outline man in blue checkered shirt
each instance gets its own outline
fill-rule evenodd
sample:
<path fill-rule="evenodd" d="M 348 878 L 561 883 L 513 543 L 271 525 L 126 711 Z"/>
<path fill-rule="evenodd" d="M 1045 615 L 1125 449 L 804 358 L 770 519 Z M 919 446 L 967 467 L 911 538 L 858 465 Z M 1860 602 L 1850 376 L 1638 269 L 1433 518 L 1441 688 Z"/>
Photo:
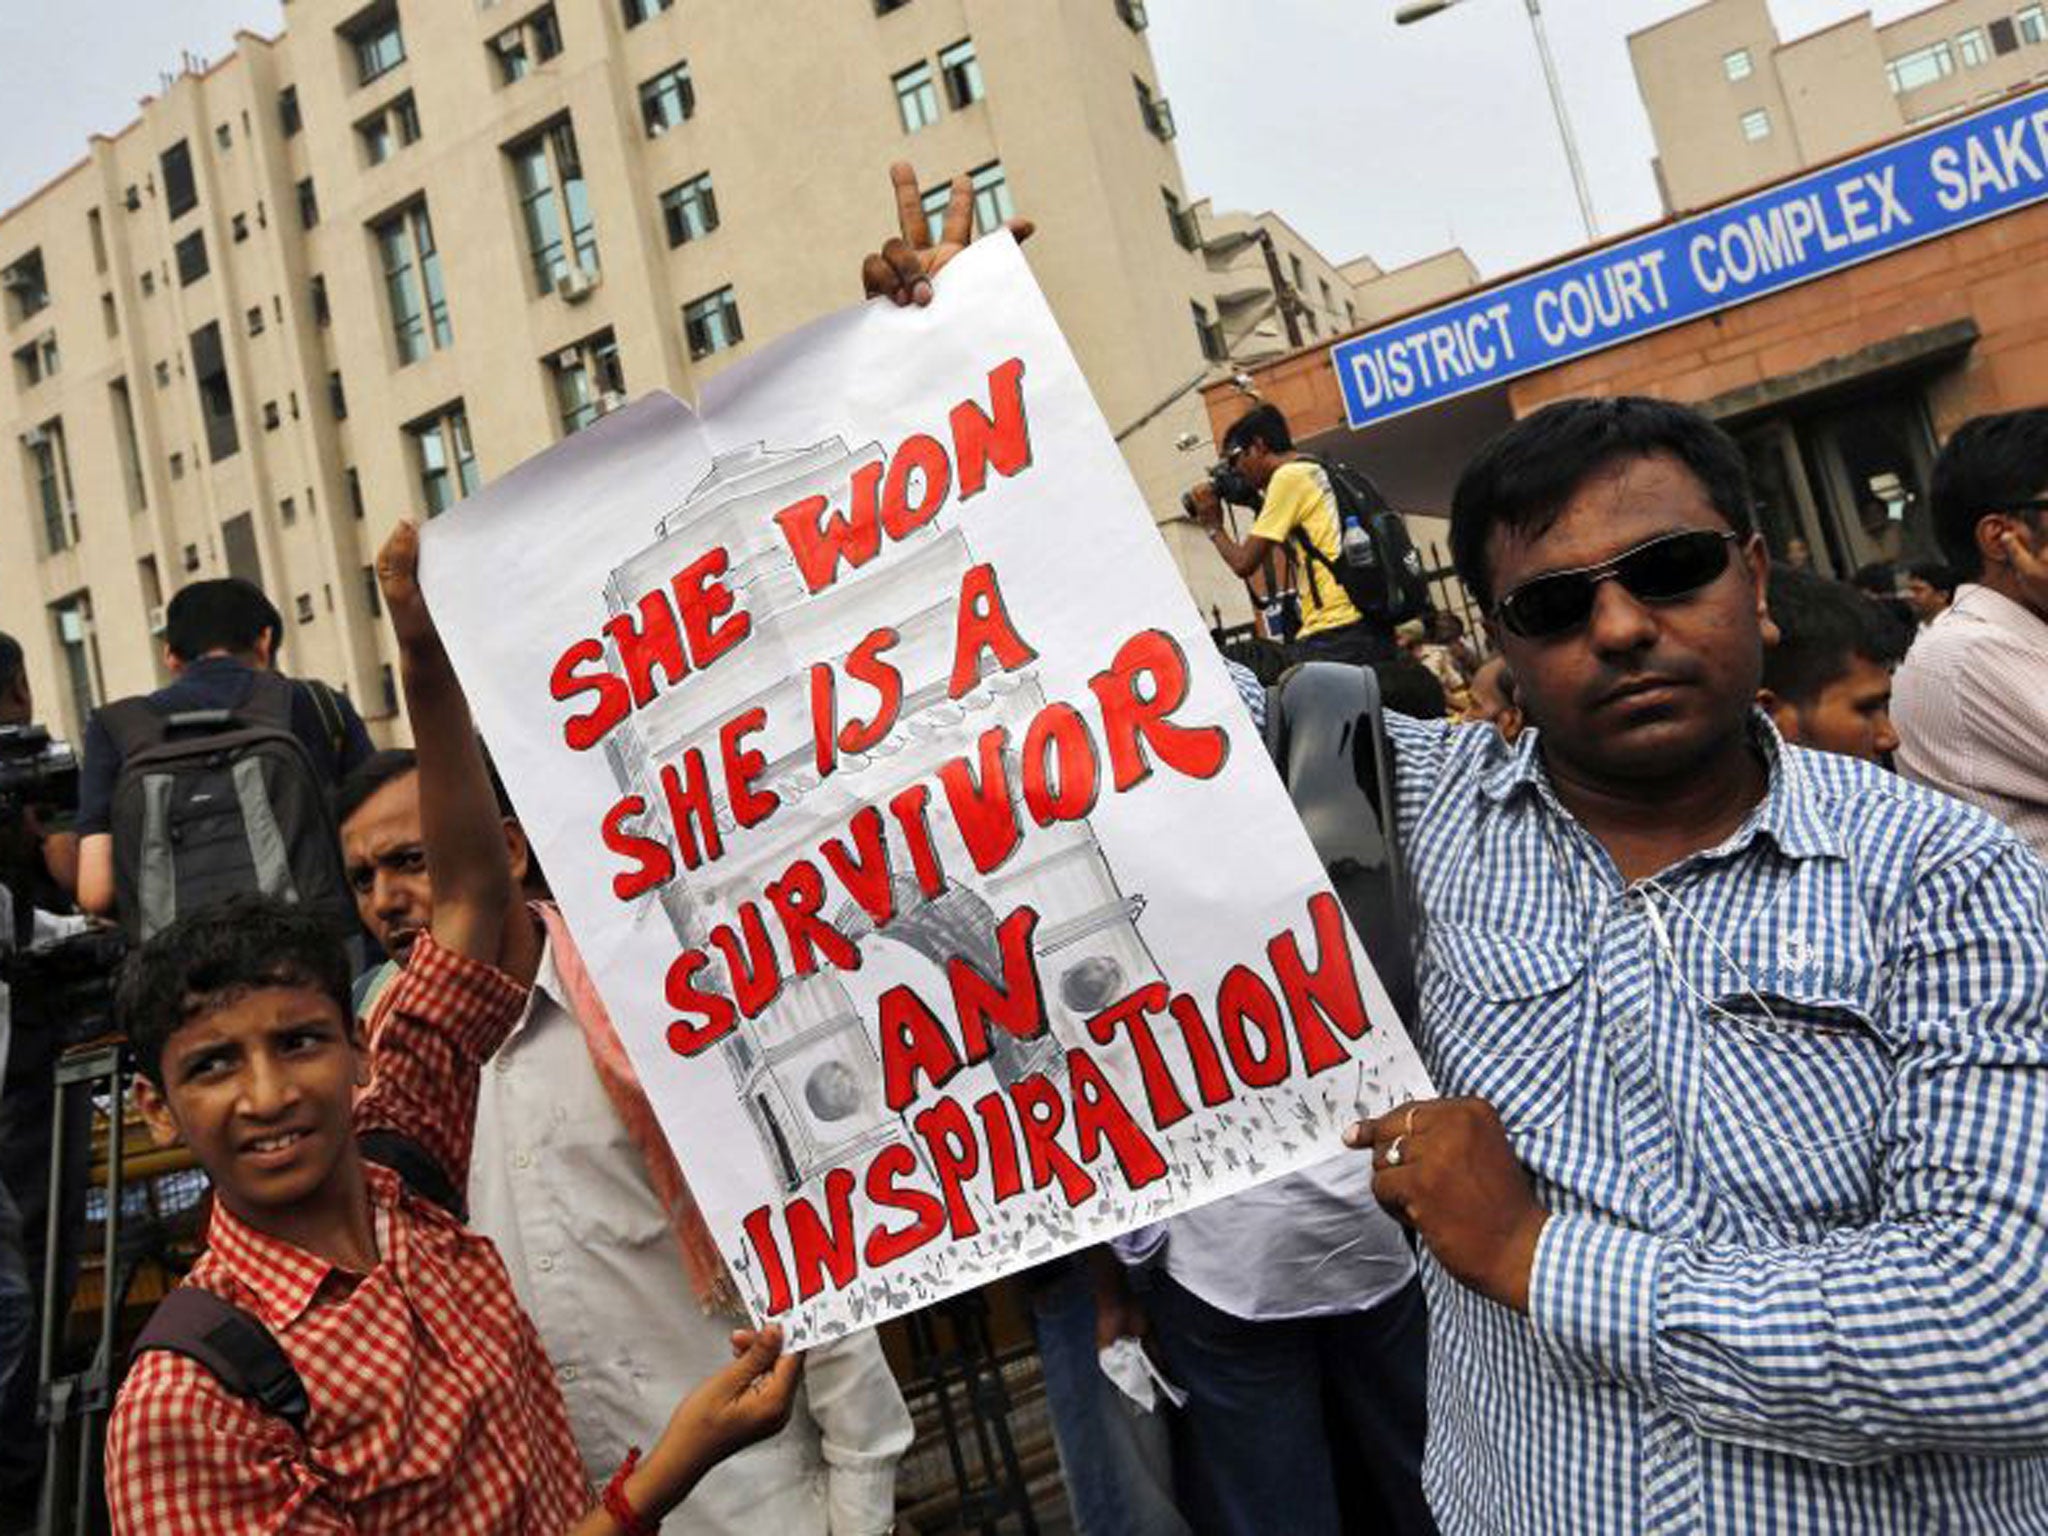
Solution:
<path fill-rule="evenodd" d="M 1451 538 L 1460 575 L 1487 613 L 1532 728 L 1511 746 L 1490 728 L 1394 721 L 1401 822 L 1422 914 L 1419 1043 L 1443 1095 L 1354 1129 L 1374 1158 L 1376 1195 L 1420 1235 L 1432 1314 L 1426 1491 L 1445 1532 L 2048 1533 L 2048 869 L 1991 817 L 1854 759 L 1785 746 L 1752 704 L 1771 625 L 1740 450 L 1698 414 L 1655 401 L 1561 402 L 1519 422 L 1472 462 L 1454 496 Z"/>

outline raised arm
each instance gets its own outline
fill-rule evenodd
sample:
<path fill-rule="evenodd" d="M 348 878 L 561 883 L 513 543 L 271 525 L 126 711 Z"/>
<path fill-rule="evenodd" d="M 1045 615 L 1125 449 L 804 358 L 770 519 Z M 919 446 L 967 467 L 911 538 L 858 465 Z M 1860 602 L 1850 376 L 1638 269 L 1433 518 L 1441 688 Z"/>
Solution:
<path fill-rule="evenodd" d="M 402 521 L 379 550 L 377 576 L 399 644 L 401 678 L 417 754 L 422 839 L 433 898 L 432 932 L 440 947 L 474 959 L 496 963 L 515 888 L 502 824 L 468 706 L 418 585 L 418 528 Z"/>

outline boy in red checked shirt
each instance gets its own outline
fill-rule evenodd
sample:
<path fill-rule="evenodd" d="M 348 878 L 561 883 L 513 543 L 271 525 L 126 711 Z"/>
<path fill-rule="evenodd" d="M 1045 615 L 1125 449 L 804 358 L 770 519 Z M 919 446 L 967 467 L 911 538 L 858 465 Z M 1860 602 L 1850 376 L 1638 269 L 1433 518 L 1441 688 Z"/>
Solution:
<path fill-rule="evenodd" d="M 646 1458 L 629 1457 L 594 1505 L 551 1367 L 493 1248 L 358 1147 L 365 1132 L 394 1132 L 428 1156 L 455 1190 L 465 1184 L 479 1069 L 521 1014 L 526 991 L 495 968 L 512 881 L 495 802 L 462 697 L 416 584 L 417 532 L 401 525 L 379 556 L 378 575 L 400 644 L 409 716 L 417 725 L 421 821 L 437 897 L 432 926 L 383 1004 L 374 1063 L 352 1027 L 346 957 L 317 924 L 279 903 L 252 897 L 181 921 L 138 952 L 123 980 L 119 1006 L 137 1055 L 136 1099 L 160 1142 L 184 1141 L 206 1169 L 217 1197 L 205 1252 L 187 1280 L 239 1306 L 268 1328 L 303 1381 L 310 1404 L 303 1435 L 179 1352 L 145 1353 L 122 1386 L 108 1431 L 106 1482 L 116 1533 L 407 1533 L 633 1536 L 652 1531 L 712 1464 L 785 1423 L 800 1371 L 774 1329 L 734 1335 L 736 1360 L 685 1399 Z"/>

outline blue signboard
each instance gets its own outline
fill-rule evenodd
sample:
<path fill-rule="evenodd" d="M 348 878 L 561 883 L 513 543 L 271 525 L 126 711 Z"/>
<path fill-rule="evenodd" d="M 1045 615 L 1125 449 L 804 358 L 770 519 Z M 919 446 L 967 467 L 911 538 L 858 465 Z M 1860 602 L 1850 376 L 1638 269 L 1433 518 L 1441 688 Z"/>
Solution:
<path fill-rule="evenodd" d="M 2048 91 L 2035 91 L 1725 205 L 1345 341 L 1330 350 L 1350 425 L 1360 427 L 1544 368 L 1819 277 L 2048 198 Z"/>

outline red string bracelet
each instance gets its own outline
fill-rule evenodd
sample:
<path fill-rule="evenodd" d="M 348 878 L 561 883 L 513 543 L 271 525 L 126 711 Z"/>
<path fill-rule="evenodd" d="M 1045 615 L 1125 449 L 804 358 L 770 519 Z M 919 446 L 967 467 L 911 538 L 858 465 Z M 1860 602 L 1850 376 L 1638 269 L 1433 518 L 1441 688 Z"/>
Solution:
<path fill-rule="evenodd" d="M 635 1511 L 625 1491 L 625 1483 L 640 1461 L 640 1450 L 636 1447 L 630 1449 L 604 1489 L 601 1496 L 603 1507 L 621 1527 L 625 1536 L 659 1536 L 658 1524 L 649 1522 Z"/>

